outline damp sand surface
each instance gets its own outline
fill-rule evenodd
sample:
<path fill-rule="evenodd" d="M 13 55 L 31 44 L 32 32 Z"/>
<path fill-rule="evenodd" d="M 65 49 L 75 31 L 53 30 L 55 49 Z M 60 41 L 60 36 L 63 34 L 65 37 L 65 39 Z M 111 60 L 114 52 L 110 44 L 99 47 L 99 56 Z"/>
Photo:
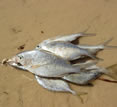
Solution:
<path fill-rule="evenodd" d="M 117 20 L 116 22 L 117 16 L 117 0 L 11 0 L 0 0 L 0 62 L 4 58 L 9 58 L 15 54 L 24 50 L 30 50 L 34 48 L 38 43 L 45 39 L 58 35 L 70 34 L 75 33 L 81 32 L 88 28 L 87 32 L 91 33 L 95 33 L 98 35 L 94 37 L 85 37 L 80 39 L 80 43 L 90 44 L 90 45 L 102 43 L 106 40 L 112 37 L 114 38 L 110 45 L 117 45 Z M 88 95 L 83 96 L 84 104 L 82 104 L 78 98 L 70 94 L 66 93 L 57 93 L 48 91 L 44 89 L 35 81 L 34 77 L 31 73 L 13 68 L 8 66 L 0 66 L 0 107 L 116 107 L 117 103 L 117 84 L 105 82 L 98 80 L 94 81 L 94 87 L 84 87 L 72 85 L 71 86 L 74 90 L 79 91 L 83 91 L 88 92 Z M 110 50 L 105 50 L 99 53 L 98 57 L 105 59 L 99 63 L 100 66 L 107 67 L 116 63 L 117 63 L 117 49 L 112 49 Z"/>

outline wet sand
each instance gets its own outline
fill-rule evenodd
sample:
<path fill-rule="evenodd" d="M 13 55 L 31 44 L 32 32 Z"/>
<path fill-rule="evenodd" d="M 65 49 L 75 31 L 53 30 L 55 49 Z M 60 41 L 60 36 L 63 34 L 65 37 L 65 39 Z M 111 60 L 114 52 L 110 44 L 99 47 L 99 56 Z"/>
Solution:
<path fill-rule="evenodd" d="M 91 33 L 95 33 L 98 35 L 94 37 L 87 37 L 80 39 L 80 43 L 91 44 L 97 44 L 102 43 L 109 38 L 114 37 L 114 40 L 109 44 L 113 45 L 117 45 L 117 20 L 116 22 L 117 16 L 117 0 L 11 0 L 0 0 L 0 62 L 4 58 L 8 58 L 21 51 L 17 49 L 21 45 L 25 44 L 24 50 L 30 50 L 34 48 L 37 44 L 43 40 L 53 36 L 60 35 L 76 33 L 81 32 L 88 28 L 89 28 L 87 32 Z M 84 102 L 83 105 L 77 97 L 67 93 L 57 93 L 48 91 L 44 89 L 34 80 L 34 76 L 30 73 L 25 71 L 15 69 L 11 67 L 7 66 L 0 66 L 0 107 L 116 107 L 117 103 L 117 84 L 104 82 L 97 79 L 94 83 L 94 87 L 83 87 L 72 85 L 70 86 L 78 92 L 83 91 L 88 92 L 88 95 L 83 96 Z M 105 67 L 117 63 L 117 54 L 116 56 L 117 50 L 112 48 L 111 50 L 105 50 L 99 53 L 97 56 L 104 59 L 104 61 L 100 62 L 99 65 Z"/>

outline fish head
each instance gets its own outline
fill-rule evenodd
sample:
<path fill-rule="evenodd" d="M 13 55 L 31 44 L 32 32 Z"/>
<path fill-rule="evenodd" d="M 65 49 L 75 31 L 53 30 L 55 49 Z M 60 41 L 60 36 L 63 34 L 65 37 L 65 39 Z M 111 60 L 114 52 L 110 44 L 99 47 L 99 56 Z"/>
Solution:
<path fill-rule="evenodd" d="M 42 49 L 43 47 L 44 45 L 45 47 L 45 42 L 38 44 L 35 49 Z"/>
<path fill-rule="evenodd" d="M 47 45 L 48 47 L 49 43 L 54 42 L 50 39 L 46 40 L 44 40 L 44 41 L 37 45 L 35 49 L 45 49 Z"/>
<path fill-rule="evenodd" d="M 28 53 L 30 52 L 23 52 L 21 53 L 20 53 L 14 56 L 7 61 L 8 64 L 14 67 L 15 67 L 19 68 L 24 69 L 24 67 L 26 67 L 31 64 L 32 64 L 32 55 Z"/>
<path fill-rule="evenodd" d="M 41 48 L 40 45 L 37 45 L 35 49 L 40 49 Z"/>

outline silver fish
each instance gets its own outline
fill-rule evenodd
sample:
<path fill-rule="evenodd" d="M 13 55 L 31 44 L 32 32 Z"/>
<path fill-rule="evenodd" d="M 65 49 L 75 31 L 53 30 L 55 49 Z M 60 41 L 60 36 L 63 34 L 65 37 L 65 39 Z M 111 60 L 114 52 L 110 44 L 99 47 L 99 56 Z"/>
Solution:
<path fill-rule="evenodd" d="M 87 71 L 89 70 L 85 71 L 87 70 L 80 72 L 81 73 L 74 74 L 70 74 L 63 77 L 62 76 L 63 79 L 76 84 L 81 85 L 87 85 L 87 84 L 92 82 L 92 81 L 96 79 L 103 74 L 97 70 L 93 70 Z"/>
<path fill-rule="evenodd" d="M 97 68 L 97 70 L 105 75 L 106 75 L 112 78 L 113 79 L 117 80 L 117 68 L 116 64 L 111 66 L 110 66 L 106 68 L 102 68 L 101 66 L 101 68 L 95 65 L 90 66 L 85 69 L 88 70 L 92 70 L 92 69 L 96 70 Z"/>
<path fill-rule="evenodd" d="M 117 48 L 117 46 L 108 46 L 108 42 L 109 44 L 110 42 L 113 38 L 108 39 L 110 40 L 105 41 L 105 42 L 98 45 L 93 46 L 89 45 L 77 45 L 78 47 L 86 50 L 92 54 L 96 54 L 98 51 L 103 50 L 106 48 Z"/>
<path fill-rule="evenodd" d="M 76 95 L 76 92 L 71 89 L 67 83 L 68 82 L 62 81 L 64 80 L 54 79 L 49 79 L 37 76 L 36 74 L 35 77 L 38 83 L 43 87 L 51 91 L 57 91 L 61 92 L 59 91 L 64 92 L 69 92 L 75 95 Z"/>
<path fill-rule="evenodd" d="M 49 79 L 40 77 L 36 75 L 35 76 L 35 77 L 37 81 L 42 87 L 47 89 L 51 91 L 62 92 L 68 92 L 73 94 L 74 95 L 75 95 L 79 97 L 82 103 L 83 103 L 83 100 L 80 96 L 80 95 L 84 95 L 88 93 L 84 92 L 81 92 L 77 93 L 69 87 L 68 83 L 62 80 L 58 79 L 54 80 L 56 79 Z"/>
<path fill-rule="evenodd" d="M 74 41 L 75 40 L 80 37 L 90 36 L 94 36 L 97 34 L 93 33 L 86 33 L 87 30 L 83 31 L 85 32 L 82 32 L 74 34 L 67 35 L 61 36 L 52 37 L 52 38 L 45 40 L 38 45 L 44 45 L 51 42 L 56 41 L 70 42 Z M 38 46 L 37 47 L 38 49 Z"/>
<path fill-rule="evenodd" d="M 70 73 L 76 73 L 80 72 L 81 67 L 78 65 L 72 65 L 68 62 L 60 57 L 54 55 L 46 51 L 42 50 L 33 50 L 31 51 L 26 51 L 18 54 L 12 58 L 7 61 L 10 65 L 21 69 L 27 70 L 37 75 L 45 77 L 61 77 L 63 75 Z"/>
<path fill-rule="evenodd" d="M 43 44 L 38 45 L 41 46 L 37 49 L 42 49 L 50 52 L 63 58 L 66 60 L 73 60 L 81 58 L 83 56 L 88 56 L 94 59 L 97 59 L 94 55 L 90 54 L 91 53 L 86 50 L 81 48 L 80 48 L 77 46 L 73 44 L 68 42 L 59 41 L 55 41 L 48 43 L 43 45 Z"/>
<path fill-rule="evenodd" d="M 82 71 L 76 74 L 72 74 L 66 75 L 62 77 L 63 79 L 73 83 L 81 85 L 85 85 L 91 82 L 99 77 L 103 74 L 108 76 L 116 80 L 117 80 L 117 74 L 116 70 L 117 67 L 115 66 L 109 67 L 108 66 L 106 70 L 106 68 L 99 67 L 95 65 L 91 65 L 93 66 L 90 66 L 86 68 L 84 69 L 86 70 L 80 70 Z M 115 68 L 115 69 L 112 69 L 112 67 Z"/>
<path fill-rule="evenodd" d="M 90 57 L 94 59 L 98 59 L 97 58 L 89 53 L 83 49 L 79 50 L 81 49 L 76 46 L 68 42 L 71 42 L 75 40 L 79 37 L 86 36 L 90 36 L 88 35 L 93 36 L 95 36 L 95 34 L 91 33 L 84 33 L 88 30 L 84 30 L 86 31 L 76 34 L 67 35 L 63 36 L 59 36 L 45 40 L 41 43 L 38 45 L 37 45 L 36 49 L 43 49 L 47 51 L 52 52 L 52 53 L 62 57 L 63 58 L 68 60 L 72 60 L 80 58 L 80 55 L 85 55 Z M 64 49 L 64 53 L 63 51 Z M 74 51 L 76 52 L 73 52 Z"/>

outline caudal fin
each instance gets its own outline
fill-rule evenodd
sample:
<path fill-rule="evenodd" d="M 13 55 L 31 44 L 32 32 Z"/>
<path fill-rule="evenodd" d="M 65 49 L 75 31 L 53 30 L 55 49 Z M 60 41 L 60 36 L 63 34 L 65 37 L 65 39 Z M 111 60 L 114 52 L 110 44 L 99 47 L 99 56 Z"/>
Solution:
<path fill-rule="evenodd" d="M 107 69 L 103 68 L 100 68 L 99 71 L 108 76 L 116 80 L 117 80 L 117 64 L 113 65 L 109 67 L 105 68 Z"/>
<path fill-rule="evenodd" d="M 84 95 L 87 95 L 89 93 L 85 92 L 77 92 L 79 93 L 74 92 L 72 93 L 71 91 L 72 94 L 77 96 L 81 101 L 81 103 L 84 103 L 84 101 L 82 97 L 80 96 Z"/>
<path fill-rule="evenodd" d="M 80 32 L 81 37 L 84 36 L 96 36 L 96 33 L 86 33 L 88 29 L 83 30 L 85 31 Z"/>
<path fill-rule="evenodd" d="M 107 48 L 117 48 L 117 46 L 112 46 L 108 45 L 113 39 L 113 37 L 111 38 L 110 39 L 105 41 L 105 42 L 100 44 L 100 45 L 102 49 Z"/>
<path fill-rule="evenodd" d="M 107 68 L 108 72 L 107 70 L 106 75 L 110 76 L 111 77 L 116 80 L 117 80 L 117 64 L 116 64 L 114 65 L 113 65 Z"/>
<path fill-rule="evenodd" d="M 92 54 L 88 51 L 87 51 L 86 55 L 91 58 L 98 61 L 103 61 L 103 59 L 99 58 Z"/>

